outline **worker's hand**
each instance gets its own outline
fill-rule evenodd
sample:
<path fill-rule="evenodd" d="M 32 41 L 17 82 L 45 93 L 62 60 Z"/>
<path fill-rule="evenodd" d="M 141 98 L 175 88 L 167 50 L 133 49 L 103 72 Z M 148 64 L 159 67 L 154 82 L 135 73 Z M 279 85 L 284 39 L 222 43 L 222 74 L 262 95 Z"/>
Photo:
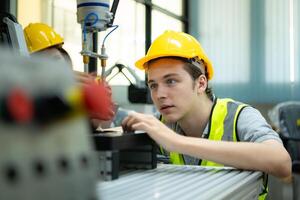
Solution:
<path fill-rule="evenodd" d="M 102 120 L 94 118 L 90 119 L 90 120 L 93 130 L 95 130 L 100 127 L 104 129 L 106 128 L 110 128 L 113 122 L 113 120 L 115 116 L 118 111 L 118 105 L 114 103 L 113 104 L 113 108 L 112 106 L 113 111 L 113 115 L 110 119 L 106 120 L 107 119 L 102 119 Z"/>
<path fill-rule="evenodd" d="M 181 135 L 177 134 L 172 130 L 165 125 L 156 118 L 154 116 L 135 112 L 130 112 L 128 116 L 122 121 L 122 126 L 124 131 L 127 132 L 125 131 L 141 130 L 147 132 L 149 136 L 159 144 L 163 146 L 166 150 L 171 151 L 174 149 L 174 145 L 180 140 Z"/>
<path fill-rule="evenodd" d="M 115 106 L 112 100 L 111 95 L 111 94 L 103 84 L 98 84 L 94 82 L 93 83 L 84 85 L 83 88 L 85 104 L 87 107 L 88 112 L 91 119 L 95 119 L 104 120 L 104 121 L 111 120 L 114 116 L 115 114 L 114 109 L 115 111 Z"/>
<path fill-rule="evenodd" d="M 97 73 L 95 72 L 89 73 L 89 74 L 84 72 L 74 71 L 75 75 L 76 78 L 79 84 L 83 86 L 84 85 L 90 84 L 94 82 L 96 82 L 98 84 L 103 84 L 107 90 L 107 91 L 110 96 L 112 95 L 112 91 L 110 86 L 109 85 L 105 80 L 101 80 L 101 78 L 97 77 Z"/>
<path fill-rule="evenodd" d="M 78 71 L 74 71 L 75 75 L 75 77 L 78 83 L 83 86 L 84 85 L 89 84 L 93 82 L 94 82 L 96 75 L 95 73 L 87 74 L 89 73 L 80 72 Z"/>
<path fill-rule="evenodd" d="M 100 78 L 96 78 L 93 80 L 95 80 L 97 84 L 103 84 L 107 91 L 110 96 L 112 96 L 112 90 L 109 84 L 104 80 L 105 81 L 98 79 Z"/>
<path fill-rule="evenodd" d="M 108 128 L 112 121 L 117 111 L 117 107 L 118 107 L 112 100 L 112 90 L 109 84 L 104 80 L 99 79 L 99 77 L 93 76 L 95 77 L 94 80 L 98 85 L 103 85 L 105 89 L 106 94 L 110 100 L 110 105 L 109 103 L 108 109 L 110 109 L 110 113 L 109 117 L 98 120 L 97 119 L 93 120 L 95 124 L 97 124 L 103 128 Z"/>
<path fill-rule="evenodd" d="M 77 81 L 78 82 L 80 86 L 82 86 L 85 93 L 85 100 L 88 106 L 88 110 L 93 126 L 97 126 L 101 125 L 102 121 L 106 121 L 102 123 L 107 125 L 108 121 L 112 120 L 115 114 L 115 107 L 116 107 L 112 100 L 112 93 L 111 88 L 108 84 L 108 83 L 98 78 L 96 73 L 90 73 L 90 74 L 82 72 L 74 71 Z"/>

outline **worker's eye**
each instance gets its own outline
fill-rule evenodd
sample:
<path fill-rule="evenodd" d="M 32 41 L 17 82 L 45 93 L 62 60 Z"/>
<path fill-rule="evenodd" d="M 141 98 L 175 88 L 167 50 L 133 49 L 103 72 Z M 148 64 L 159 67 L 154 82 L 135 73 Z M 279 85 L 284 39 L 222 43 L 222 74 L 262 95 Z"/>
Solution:
<path fill-rule="evenodd" d="M 155 90 L 153 89 L 157 88 L 157 84 L 151 83 L 153 84 L 149 84 L 148 86 L 150 90 Z"/>
<path fill-rule="evenodd" d="M 173 84 L 177 83 L 177 81 L 173 79 L 167 79 L 166 82 L 168 85 L 175 85 Z"/>

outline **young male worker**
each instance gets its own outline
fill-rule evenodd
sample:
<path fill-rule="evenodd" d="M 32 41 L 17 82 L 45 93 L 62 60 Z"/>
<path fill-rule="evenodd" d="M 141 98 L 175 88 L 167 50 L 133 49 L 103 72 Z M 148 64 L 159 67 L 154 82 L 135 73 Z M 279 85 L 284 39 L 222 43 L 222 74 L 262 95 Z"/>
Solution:
<path fill-rule="evenodd" d="M 145 69 L 148 76 L 148 84 L 153 102 L 161 115 L 160 120 L 153 116 L 134 112 L 125 118 L 122 123 L 124 129 L 146 131 L 161 147 L 162 153 L 169 155 L 171 164 L 187 164 L 207 166 L 230 166 L 247 170 L 259 170 L 283 179 L 291 176 L 291 160 L 277 133 L 273 131 L 259 111 L 248 105 L 229 99 L 223 99 L 215 98 L 207 82 L 213 78 L 213 70 L 211 62 L 206 55 L 199 42 L 192 36 L 181 32 L 166 31 L 153 42 L 145 56 L 136 62 L 136 68 Z"/>

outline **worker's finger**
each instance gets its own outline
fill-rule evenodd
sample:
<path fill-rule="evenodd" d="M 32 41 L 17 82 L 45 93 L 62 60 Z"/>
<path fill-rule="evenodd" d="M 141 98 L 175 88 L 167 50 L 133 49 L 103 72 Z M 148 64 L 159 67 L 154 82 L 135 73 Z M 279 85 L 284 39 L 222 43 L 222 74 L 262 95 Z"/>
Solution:
<path fill-rule="evenodd" d="M 143 131 L 148 132 L 148 127 L 146 123 L 144 122 L 138 122 L 132 125 L 132 129 L 136 130 L 140 130 Z"/>
<path fill-rule="evenodd" d="M 128 127 L 130 126 L 127 126 L 127 122 L 129 119 L 128 115 L 127 117 L 124 118 L 121 124 L 123 131 L 124 132 L 129 132 L 132 130 Z"/>
<path fill-rule="evenodd" d="M 136 123 L 135 122 L 135 121 L 134 117 L 133 117 L 129 115 L 127 117 L 126 116 L 122 122 L 122 127 L 125 132 L 127 131 L 131 131 L 133 130 L 132 128 L 132 124 Z"/>
<path fill-rule="evenodd" d="M 90 77 L 92 76 L 87 73 L 78 71 L 76 71 L 74 70 L 75 75 L 85 77 Z"/>
<path fill-rule="evenodd" d="M 136 121 L 136 119 L 132 117 L 129 117 L 126 124 L 127 127 L 131 128 L 132 126 Z"/>
<path fill-rule="evenodd" d="M 89 75 L 95 77 L 97 76 L 97 72 L 96 71 L 94 72 L 90 72 Z"/>
<path fill-rule="evenodd" d="M 90 75 L 86 73 L 82 72 L 74 71 L 75 75 L 76 78 L 79 83 L 80 84 L 84 84 L 82 85 L 87 84 L 91 84 L 89 83 L 93 82 L 94 79 L 93 76 Z"/>
<path fill-rule="evenodd" d="M 94 79 L 98 84 L 102 84 L 106 89 L 108 95 L 111 96 L 112 94 L 112 90 L 110 85 L 104 80 L 103 81 L 100 77 L 96 77 L 96 75 Z"/>
<path fill-rule="evenodd" d="M 121 125 L 125 127 L 127 123 L 128 119 L 129 121 L 129 116 L 126 116 L 122 121 Z"/>
<path fill-rule="evenodd" d="M 146 114 L 140 113 L 134 111 L 130 111 L 128 115 L 132 117 L 130 118 L 132 118 L 136 121 L 148 121 L 148 116 Z"/>
<path fill-rule="evenodd" d="M 102 117 L 102 120 L 106 121 L 111 120 L 114 116 L 115 115 L 114 111 L 110 110 L 110 112 L 109 110 L 107 115 Z"/>
<path fill-rule="evenodd" d="M 91 84 L 93 81 L 92 79 L 83 77 L 79 77 L 75 78 L 77 79 L 78 84 L 83 85 Z"/>
<path fill-rule="evenodd" d="M 110 86 L 106 83 L 104 83 L 105 89 L 106 87 L 107 92 L 111 97 L 112 94 L 112 90 Z"/>

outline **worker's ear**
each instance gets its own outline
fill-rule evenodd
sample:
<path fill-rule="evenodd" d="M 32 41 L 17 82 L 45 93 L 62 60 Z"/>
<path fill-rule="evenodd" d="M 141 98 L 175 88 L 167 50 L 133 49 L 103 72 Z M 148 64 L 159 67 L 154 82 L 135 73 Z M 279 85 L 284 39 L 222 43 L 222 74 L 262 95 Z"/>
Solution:
<path fill-rule="evenodd" d="M 208 82 L 206 76 L 202 74 L 203 75 L 201 75 L 195 80 L 196 82 L 196 89 L 198 94 L 200 94 L 204 92 L 205 92 L 205 91 L 208 86 Z"/>

